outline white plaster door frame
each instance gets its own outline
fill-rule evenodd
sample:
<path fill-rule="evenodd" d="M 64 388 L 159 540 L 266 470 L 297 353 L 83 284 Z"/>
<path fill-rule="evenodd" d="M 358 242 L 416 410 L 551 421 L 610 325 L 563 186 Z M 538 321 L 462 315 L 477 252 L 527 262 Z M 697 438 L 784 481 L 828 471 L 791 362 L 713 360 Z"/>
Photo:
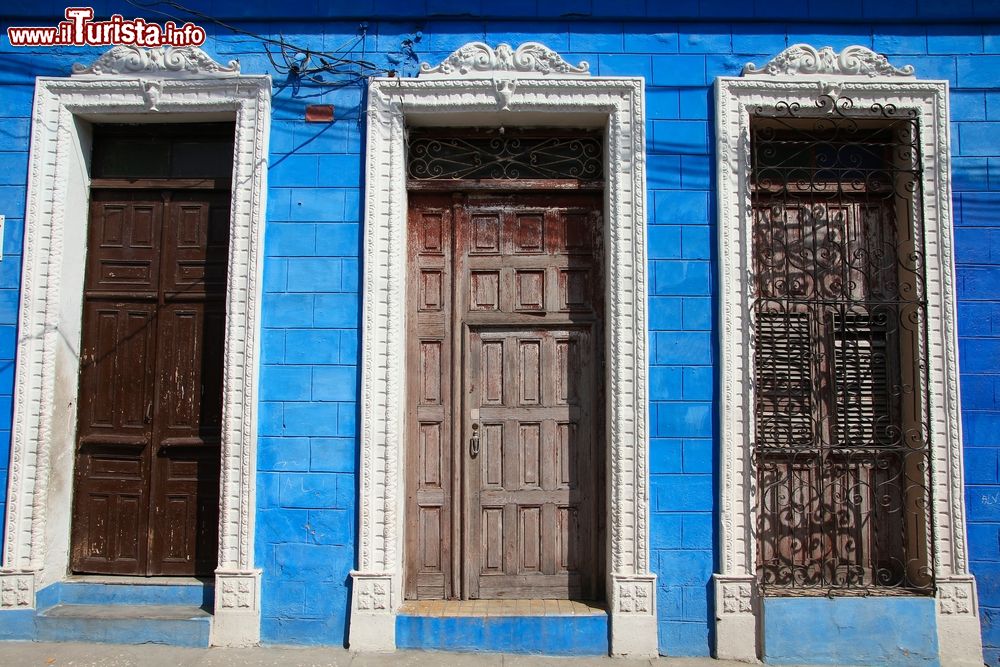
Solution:
<path fill-rule="evenodd" d="M 369 88 L 366 166 L 366 198 L 361 419 L 361 449 L 358 569 L 354 570 L 349 643 L 354 650 L 394 650 L 396 612 L 402 600 L 404 493 L 405 330 L 404 313 L 407 209 L 405 138 L 407 124 L 472 125 L 596 126 L 606 128 L 605 248 L 607 320 L 606 366 L 607 398 L 607 588 L 613 654 L 652 656 L 658 652 L 654 576 L 649 569 L 646 283 L 644 89 L 643 78 L 589 76 L 586 62 L 574 67 L 542 44 L 527 42 L 515 50 L 504 43 L 495 48 L 475 41 L 459 49 L 437 67 L 423 66 L 419 79 L 373 78 Z"/>
<path fill-rule="evenodd" d="M 922 177 L 923 250 L 927 307 L 926 354 L 929 403 L 928 435 L 931 451 L 930 490 L 938 637 L 941 660 L 947 664 L 983 664 L 974 578 L 969 571 L 966 536 L 956 321 L 956 302 L 950 176 L 950 147 L 947 81 L 915 80 L 912 66 L 894 67 L 885 57 L 862 46 L 849 46 L 840 52 L 797 43 L 760 68 L 747 64 L 741 77 L 721 77 L 716 81 L 720 315 L 720 478 L 719 571 L 715 577 L 716 652 L 719 659 L 757 660 L 762 601 L 756 586 L 755 493 L 750 454 L 754 435 L 751 322 L 752 262 L 750 171 L 750 122 L 753 115 L 781 105 L 793 105 L 799 118 L 827 117 L 838 100 L 852 102 L 839 106 L 845 115 L 863 117 L 887 106 L 894 113 L 914 113 L 919 122 Z"/>
<path fill-rule="evenodd" d="M 253 562 L 254 487 L 263 229 L 265 205 L 271 85 L 267 75 L 240 75 L 237 61 L 222 66 L 196 47 L 145 49 L 118 45 L 87 67 L 77 65 L 71 78 L 37 78 L 32 124 L 16 364 L 14 419 L 3 559 L 0 580 L 2 609 L 34 608 L 35 590 L 62 579 L 68 572 L 69 520 L 71 508 L 83 274 L 89 204 L 89 122 L 186 122 L 210 120 L 236 121 L 228 267 L 218 564 L 212 643 L 226 645 L 251 645 L 259 640 L 259 573 Z"/>

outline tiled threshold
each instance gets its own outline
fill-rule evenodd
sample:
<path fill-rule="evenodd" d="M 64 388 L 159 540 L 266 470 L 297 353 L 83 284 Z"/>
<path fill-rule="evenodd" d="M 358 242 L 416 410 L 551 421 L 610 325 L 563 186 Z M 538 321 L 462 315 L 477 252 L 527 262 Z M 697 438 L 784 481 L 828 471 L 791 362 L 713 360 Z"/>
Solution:
<path fill-rule="evenodd" d="M 504 600 L 424 600 L 404 602 L 399 611 L 399 615 L 429 617 L 507 617 L 530 616 L 606 616 L 606 606 L 603 602 L 591 601 L 557 600 Z"/>

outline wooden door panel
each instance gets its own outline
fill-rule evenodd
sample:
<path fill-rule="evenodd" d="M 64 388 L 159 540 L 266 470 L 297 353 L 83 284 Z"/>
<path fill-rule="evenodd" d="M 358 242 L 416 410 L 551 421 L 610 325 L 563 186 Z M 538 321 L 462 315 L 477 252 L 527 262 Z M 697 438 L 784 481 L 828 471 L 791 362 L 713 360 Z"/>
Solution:
<path fill-rule="evenodd" d="M 179 193 L 173 194 L 167 206 L 167 216 L 172 223 L 164 228 L 163 251 L 164 274 L 161 287 L 166 299 L 217 298 L 225 293 L 229 227 L 229 212 L 228 193 Z"/>
<path fill-rule="evenodd" d="M 81 354 L 73 528 L 72 565 L 73 571 L 118 574 L 207 574 L 214 570 L 217 550 L 219 461 L 221 419 L 226 245 L 228 241 L 228 194 L 134 190 L 130 191 L 94 191 L 91 206 Z"/>
<path fill-rule="evenodd" d="M 209 574 L 214 568 L 217 530 L 220 433 L 222 328 L 224 317 L 220 303 L 196 301 L 168 304 L 161 311 L 158 391 L 152 505 L 154 529 L 151 541 L 150 574 Z"/>
<path fill-rule="evenodd" d="M 96 192 L 90 210 L 90 225 L 88 231 L 88 246 L 90 250 L 87 261 L 86 289 L 90 292 L 142 293 L 147 296 L 156 296 L 160 260 L 159 241 L 163 210 L 162 201 L 131 193 Z"/>
<path fill-rule="evenodd" d="M 113 574 L 142 574 L 146 566 L 144 544 L 147 531 L 149 458 L 153 396 L 152 384 L 156 321 L 155 304 L 93 300 L 85 303 L 83 319 L 85 334 L 81 352 L 80 391 L 78 411 L 78 437 L 72 559 L 74 570 Z"/>
<path fill-rule="evenodd" d="M 157 529 L 152 534 L 150 554 L 149 573 L 155 575 L 208 575 L 214 571 L 217 557 L 218 493 L 219 458 L 217 441 L 199 441 L 193 438 L 188 443 L 174 442 L 161 446 L 157 454 L 156 475 L 154 482 L 153 514 Z"/>
<path fill-rule="evenodd" d="M 154 304 L 94 300 L 84 306 L 84 327 L 89 334 L 84 340 L 81 352 L 80 436 L 86 440 L 101 434 L 120 436 L 125 435 L 148 439 L 150 430 L 150 411 L 153 400 L 152 379 L 152 363 L 155 354 L 156 310 Z"/>
<path fill-rule="evenodd" d="M 217 559 L 218 504 L 221 431 L 222 378 L 225 331 L 225 274 L 218 268 L 225 262 L 228 221 L 228 198 L 218 193 L 202 194 L 182 193 L 170 199 L 164 235 L 164 256 L 158 336 L 157 406 L 154 436 L 155 450 L 151 488 L 151 512 L 154 529 L 150 539 L 149 574 L 211 574 Z"/>
<path fill-rule="evenodd" d="M 407 396 L 407 524 L 405 594 L 407 598 L 594 598 L 603 572 L 603 524 L 596 502 L 602 497 L 603 459 L 595 451 L 603 424 L 599 382 L 603 307 L 600 301 L 600 196 L 591 193 L 461 195 L 411 192 L 408 238 Z"/>
<path fill-rule="evenodd" d="M 80 457 L 78 475 L 82 487 L 75 498 L 73 556 L 74 569 L 110 574 L 130 574 L 141 573 L 145 566 L 143 543 L 145 539 L 147 520 L 146 462 L 144 449 L 121 446 L 106 449 L 91 445 L 88 452 Z"/>
<path fill-rule="evenodd" d="M 408 232 L 409 263 L 407 289 L 408 316 L 407 321 L 407 395 L 411 398 L 407 407 L 406 526 L 406 559 L 405 596 L 410 599 L 438 599 L 451 597 L 455 588 L 454 581 L 453 520 L 452 491 L 453 487 L 451 406 L 453 386 L 451 380 L 452 356 L 451 307 L 452 301 L 451 284 L 452 201 L 449 195 L 428 198 L 425 206 L 410 209 Z"/>
<path fill-rule="evenodd" d="M 537 598 L 588 597 L 596 593 L 599 554 L 596 522 L 598 487 L 593 449 L 593 413 L 560 396 L 557 359 L 568 350 L 592 348 L 590 327 L 577 330 L 473 330 L 469 336 L 466 384 L 469 388 L 470 424 L 478 425 L 480 448 L 469 469 L 469 539 L 481 553 L 470 552 L 469 592 L 471 597 Z M 566 368 L 567 377 L 561 382 L 574 384 L 576 396 L 594 397 L 593 362 L 587 357 Z M 506 367 L 514 381 L 501 385 L 511 390 L 489 398 L 491 368 Z M 579 469 L 589 471 L 585 483 L 581 484 Z"/>
<path fill-rule="evenodd" d="M 159 367 L 157 407 L 157 423 L 161 440 L 198 437 L 204 433 L 217 436 L 221 420 L 221 360 L 224 344 L 224 311 L 221 303 L 189 302 L 175 303 L 162 306 L 159 318 Z"/>

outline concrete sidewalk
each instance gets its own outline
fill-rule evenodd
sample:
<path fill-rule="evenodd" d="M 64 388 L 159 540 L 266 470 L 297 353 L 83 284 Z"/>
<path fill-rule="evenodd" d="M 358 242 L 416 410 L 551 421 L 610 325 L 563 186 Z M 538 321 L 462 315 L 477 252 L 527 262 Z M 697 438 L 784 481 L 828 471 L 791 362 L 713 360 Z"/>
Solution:
<path fill-rule="evenodd" d="M 198 649 L 151 645 L 126 645 L 67 643 L 0 642 L 0 665 L 7 667 L 34 666 L 45 667 L 261 667 L 270 666 L 293 667 L 375 667 L 391 666 L 420 667 L 463 667 L 469 665 L 489 667 L 532 667 L 546 665 L 573 667 L 637 667 L 641 666 L 684 667 L 745 667 L 744 663 L 713 660 L 709 658 L 661 658 L 653 660 L 631 660 L 604 658 L 565 658 L 492 654 L 446 653 L 400 651 L 393 654 L 353 654 L 341 648 L 309 648 L 267 647 L 244 649 Z"/>

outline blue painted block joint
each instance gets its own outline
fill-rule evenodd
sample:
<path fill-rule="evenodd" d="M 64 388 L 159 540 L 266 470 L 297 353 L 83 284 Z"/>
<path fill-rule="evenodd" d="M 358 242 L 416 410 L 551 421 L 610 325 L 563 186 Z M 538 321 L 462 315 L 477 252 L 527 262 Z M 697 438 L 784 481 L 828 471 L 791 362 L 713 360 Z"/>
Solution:
<path fill-rule="evenodd" d="M 767 598 L 764 603 L 764 662 L 776 664 L 900 665 L 939 665 L 934 598 Z"/>
<path fill-rule="evenodd" d="M 411 649 L 474 652 L 572 656 L 607 655 L 609 650 L 607 614 L 588 616 L 525 616 L 503 617 L 431 617 L 399 615 L 396 622 L 396 644 L 399 649 Z"/>

